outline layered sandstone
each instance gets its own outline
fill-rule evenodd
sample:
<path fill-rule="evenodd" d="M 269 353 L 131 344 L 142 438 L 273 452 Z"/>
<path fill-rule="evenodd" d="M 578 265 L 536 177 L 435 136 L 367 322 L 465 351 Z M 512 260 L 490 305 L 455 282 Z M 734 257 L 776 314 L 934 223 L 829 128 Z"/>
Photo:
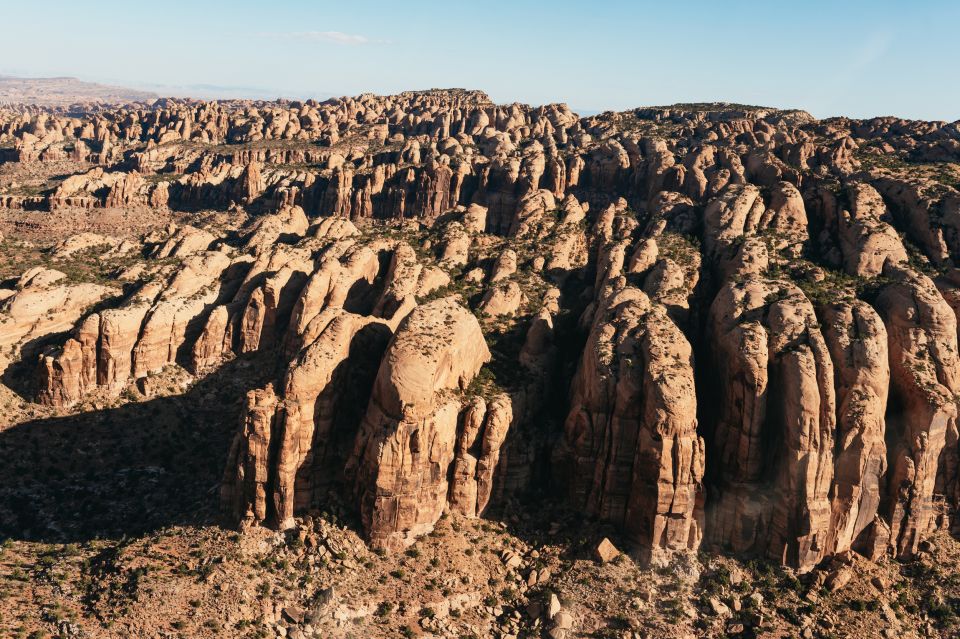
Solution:
<path fill-rule="evenodd" d="M 703 439 L 698 436 L 691 346 L 660 304 L 652 303 L 640 290 L 628 288 L 609 294 L 597 311 L 575 380 L 570 412 L 565 425 L 562 453 L 564 474 L 570 485 L 571 500 L 586 512 L 619 524 L 648 551 L 697 549 L 703 532 L 702 492 L 705 455 Z"/>
<path fill-rule="evenodd" d="M 823 559 L 830 530 L 831 508 L 829 497 L 834 467 L 832 455 L 835 444 L 836 402 L 832 361 L 812 306 L 800 290 L 791 285 L 751 276 L 741 282 L 730 282 L 719 291 L 710 311 L 711 338 L 719 404 L 712 437 L 717 494 L 710 508 L 710 533 L 713 539 L 739 553 L 760 552 L 790 565 L 808 569 Z"/>
<path fill-rule="evenodd" d="M 375 382 L 366 414 L 362 421 L 348 470 L 353 478 L 364 526 L 374 545 L 389 548 L 407 545 L 417 535 L 428 532 L 446 507 L 448 488 L 447 474 L 456 454 L 458 426 L 463 405 L 456 391 L 463 391 L 490 356 L 478 320 L 453 298 L 444 298 L 416 308 L 401 324 L 388 347 Z"/>
<path fill-rule="evenodd" d="M 32 347 L 50 342 L 38 364 L 39 400 L 61 410 L 104 395 L 114 401 L 126 388 L 178 365 L 199 379 L 239 356 L 279 372 L 247 393 L 220 488 L 227 521 L 286 528 L 339 493 L 374 545 L 395 550 L 430 530 L 444 511 L 486 517 L 535 493 L 612 524 L 651 559 L 714 546 L 773 559 L 802 571 L 849 551 L 910 558 L 934 529 L 948 524 L 960 498 L 956 311 L 960 308 L 960 198 L 949 170 L 915 164 L 959 160 L 955 126 L 890 119 L 817 121 L 805 113 L 725 105 L 689 105 L 578 117 L 564 105 L 495 105 L 481 92 L 451 90 L 298 102 L 172 101 L 77 111 L 0 110 L 0 162 L 5 162 L 0 207 L 64 220 L 80 208 L 89 216 L 170 214 L 140 238 L 90 234 L 59 238 L 41 254 L 57 268 L 21 269 L 0 285 L 0 346 L 12 357 L 36 357 Z M 5 242 L 9 255 L 31 255 L 31 246 Z"/>

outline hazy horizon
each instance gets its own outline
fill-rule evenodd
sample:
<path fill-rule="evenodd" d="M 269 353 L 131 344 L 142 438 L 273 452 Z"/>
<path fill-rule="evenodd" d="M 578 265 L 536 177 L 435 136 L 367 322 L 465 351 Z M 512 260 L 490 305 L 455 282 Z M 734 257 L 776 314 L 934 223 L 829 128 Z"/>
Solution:
<path fill-rule="evenodd" d="M 960 88 L 947 80 L 960 54 L 960 44 L 951 32 L 960 14 L 960 5 L 938 0 L 920 1 L 906 8 L 890 0 L 868 3 L 856 0 L 839 7 L 820 1 L 806 3 L 802 10 L 783 4 L 761 8 L 736 0 L 722 5 L 695 0 L 680 8 L 662 3 L 607 2 L 593 6 L 565 0 L 542 7 L 523 1 L 509 3 L 495 0 L 478 7 L 426 2 L 387 5 L 361 0 L 346 6 L 329 6 L 297 0 L 283 0 L 266 7 L 250 1 L 194 4 L 173 0 L 161 9 L 115 2 L 79 4 L 49 1 L 42 48 L 31 28 L 8 32 L 0 44 L 0 74 L 22 77 L 68 77 L 159 93 L 203 98 L 302 99 L 454 86 L 483 90 L 497 103 L 566 103 L 581 113 L 683 102 L 728 102 L 807 110 L 818 118 L 836 116 L 867 117 L 889 115 L 914 119 L 955 121 L 960 118 Z M 10 24 L 28 24 L 37 19 L 37 7 L 18 3 L 5 8 Z"/>

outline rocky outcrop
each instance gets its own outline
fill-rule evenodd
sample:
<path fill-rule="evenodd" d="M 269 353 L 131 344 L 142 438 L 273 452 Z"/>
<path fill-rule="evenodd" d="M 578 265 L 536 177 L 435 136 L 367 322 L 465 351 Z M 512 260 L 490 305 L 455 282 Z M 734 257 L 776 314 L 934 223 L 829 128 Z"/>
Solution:
<path fill-rule="evenodd" d="M 141 324 L 133 352 L 131 372 L 134 378 L 140 378 L 159 371 L 168 365 L 185 359 L 192 341 L 199 334 L 199 319 L 221 296 L 221 286 L 225 283 L 221 277 L 230 265 L 230 259 L 222 253 L 206 253 L 187 260 L 156 299 Z"/>
<path fill-rule="evenodd" d="M 230 517 L 248 523 L 289 527 L 295 515 L 316 504 L 330 487 L 348 480 L 361 499 L 363 522 L 372 542 L 385 547 L 400 547 L 429 529 L 447 506 L 473 516 L 483 511 L 490 500 L 500 447 L 512 422 L 510 398 L 503 396 L 487 405 L 476 398 L 466 406 L 459 395 L 490 355 L 475 317 L 453 298 L 444 298 L 412 309 L 409 315 L 387 319 L 350 312 L 337 305 L 319 310 L 311 324 L 322 320 L 288 368 L 279 394 L 270 388 L 250 393 L 242 427 L 233 445 L 221 489 L 221 504 Z M 408 255 L 398 249 L 390 272 L 395 274 Z M 365 415 L 357 411 L 358 402 L 370 402 Z M 309 283 L 302 298 L 311 297 Z M 301 309 L 312 305 L 308 302 L 297 302 Z M 398 331 L 386 345 L 394 327 Z M 453 468 L 452 483 L 446 477 Z"/>
<path fill-rule="evenodd" d="M 62 347 L 54 347 L 41 356 L 39 371 L 39 401 L 57 406 L 68 406 L 80 400 L 83 394 L 95 387 L 102 387 L 107 393 L 118 394 L 134 378 L 142 378 L 171 364 L 184 361 L 200 328 L 200 321 L 206 311 L 224 291 L 234 287 L 229 268 L 231 260 L 222 253 L 212 252 L 193 255 L 171 276 L 147 282 L 119 306 L 89 315 Z"/>
<path fill-rule="evenodd" d="M 263 346 L 274 345 L 284 335 L 301 292 L 308 280 L 308 275 L 315 270 L 310 250 L 291 248 L 284 244 L 268 245 L 251 261 L 246 258 L 238 258 L 236 264 L 239 281 L 223 298 L 222 303 L 215 306 L 200 322 L 200 333 L 190 349 L 187 365 L 192 370 L 202 372 L 211 370 L 233 355 L 256 351 Z"/>
<path fill-rule="evenodd" d="M 226 474 L 220 490 L 223 509 L 239 521 L 290 527 L 294 515 L 317 501 L 323 487 L 340 478 L 336 469 L 344 466 L 344 429 L 349 436 L 357 430 L 343 415 L 353 412 L 344 402 L 359 395 L 344 387 L 350 383 L 363 383 L 363 368 L 375 370 L 370 364 L 379 360 L 377 354 L 383 351 L 390 330 L 384 325 L 348 312 L 340 312 L 328 322 L 322 331 L 288 368 L 280 397 L 271 388 L 250 392 L 242 430 L 237 435 L 228 460 Z"/>
<path fill-rule="evenodd" d="M 710 336 L 717 389 L 718 414 L 712 432 L 715 497 L 709 507 L 708 531 L 713 541 L 739 553 L 757 552 L 801 569 L 812 569 L 824 556 L 831 523 L 830 492 L 834 469 L 832 454 L 835 445 L 836 403 L 832 361 L 812 306 L 800 290 L 789 284 L 749 275 L 745 280 L 728 282 L 719 292 L 710 310 Z"/>
<path fill-rule="evenodd" d="M 61 241 L 52 249 L 51 254 L 55 259 L 69 259 L 80 253 L 94 251 L 106 252 L 117 246 L 120 243 L 114 238 L 94 233 L 87 232 L 71 236 Z"/>
<path fill-rule="evenodd" d="M 889 375 L 889 365 L 886 328 L 877 312 L 865 302 L 857 300 L 832 302 L 822 311 L 823 331 L 834 367 L 837 410 L 832 498 L 831 538 L 826 545 L 826 552 L 830 554 L 843 552 L 851 548 L 869 556 L 883 551 L 883 544 L 875 548 L 876 538 L 885 536 L 884 525 L 878 516 L 884 491 L 882 483 L 886 476 L 887 456 L 885 439 Z"/>
<path fill-rule="evenodd" d="M 86 311 L 105 297 L 117 291 L 101 285 L 89 283 L 67 283 L 65 274 L 56 270 L 37 267 L 26 271 L 17 279 L 12 288 L 0 288 L 0 351 L 6 351 L 10 355 L 16 356 L 20 347 L 46 335 L 70 330 Z"/>
<path fill-rule="evenodd" d="M 155 105 L 103 106 L 71 113 L 0 109 L 1 207 L 16 208 L 4 254 L 47 264 L 1 283 L 0 346 L 10 358 L 39 359 L 39 400 L 61 408 L 90 400 L 115 402 L 132 381 L 148 396 L 153 376 L 177 364 L 199 379 L 236 357 L 257 361 L 258 387 L 248 397 L 221 486 L 222 508 L 231 521 L 284 528 L 337 493 L 356 511 L 372 544 L 394 550 L 429 530 L 444 510 L 471 517 L 497 513 L 534 489 L 618 528 L 650 559 L 712 546 L 773 559 L 802 571 L 849 551 L 910 558 L 934 529 L 948 524 L 960 501 L 960 435 L 957 431 L 960 200 L 950 168 L 921 164 L 956 160 L 956 126 L 891 119 L 818 121 L 807 114 L 729 105 L 673 106 L 578 117 L 565 106 L 495 105 L 479 91 L 430 91 L 300 102 L 162 100 Z M 79 228 L 79 220 L 147 219 L 143 237 L 123 229 L 52 239 L 44 251 L 13 236 L 35 224 Z M 118 285 L 77 284 L 91 272 Z"/>
<path fill-rule="evenodd" d="M 515 251 L 511 249 L 506 249 L 500 255 L 495 262 L 492 268 L 489 280 L 492 283 L 508 278 L 516 272 L 517 268 L 517 255 Z"/>
<path fill-rule="evenodd" d="M 514 422 L 513 402 L 508 394 L 499 394 L 488 403 L 481 396 L 475 396 L 462 413 L 462 423 L 456 442 L 452 479 L 449 489 L 449 508 L 466 516 L 473 517 L 482 515 L 489 504 L 492 496 L 495 475 L 507 435 Z"/>
<path fill-rule="evenodd" d="M 248 391 L 242 415 L 243 430 L 235 437 L 227 459 L 227 473 L 221 485 L 220 492 L 222 506 L 240 522 L 265 522 L 268 518 L 268 497 L 271 468 L 271 440 L 273 436 L 275 415 L 278 399 L 271 384 L 262 390 Z"/>
<path fill-rule="evenodd" d="M 524 300 L 522 291 L 516 282 L 506 281 L 491 287 L 481 302 L 480 309 L 484 314 L 495 317 L 516 314 Z"/>
<path fill-rule="evenodd" d="M 906 178 L 885 176 L 874 181 L 873 185 L 891 204 L 894 213 L 907 237 L 920 247 L 926 257 L 935 264 L 942 266 L 952 263 L 960 252 L 960 192 L 931 179 L 910 176 Z"/>
<path fill-rule="evenodd" d="M 150 252 L 151 256 L 160 259 L 175 257 L 185 257 L 209 249 L 216 239 L 210 232 L 188 225 L 180 226 L 170 225 L 162 235 L 151 235 L 146 238 L 147 242 L 153 246 Z"/>
<path fill-rule="evenodd" d="M 704 235 L 704 247 L 706 255 L 714 259 L 722 259 L 727 256 L 722 253 L 738 238 L 754 232 L 758 227 L 765 210 L 765 206 L 759 190 L 756 186 L 749 184 L 738 184 L 726 188 L 723 193 L 709 204 L 703 213 Z"/>
<path fill-rule="evenodd" d="M 386 548 L 397 548 L 411 543 L 416 536 L 430 531 L 448 503 L 448 473 L 456 454 L 463 401 L 456 393 L 465 389 L 490 355 L 477 319 L 453 298 L 443 298 L 416 308 L 400 325 L 384 356 L 348 467 L 359 502 L 363 525 L 373 545 Z"/>
<path fill-rule="evenodd" d="M 881 273 L 886 262 L 897 264 L 906 262 L 908 257 L 902 242 L 894 229 L 884 220 L 888 218 L 884 203 L 878 192 L 867 184 L 852 184 L 847 190 L 851 210 L 841 210 L 838 215 L 839 239 L 846 272 L 852 275 L 871 277 Z"/>
<path fill-rule="evenodd" d="M 908 269 L 888 266 L 883 273 L 894 280 L 877 298 L 877 307 L 887 327 L 890 359 L 890 394 L 891 410 L 888 416 L 886 437 L 890 447 L 890 464 L 885 508 L 890 528 L 890 542 L 897 556 L 910 557 L 915 553 L 921 540 L 937 523 L 937 516 L 946 507 L 945 496 L 954 492 L 956 483 L 957 407 L 955 399 L 960 388 L 960 364 L 958 360 L 956 316 L 929 278 Z"/>
<path fill-rule="evenodd" d="M 264 249 L 282 240 L 296 239 L 305 235 L 309 227 L 309 222 L 302 208 L 298 206 L 287 206 L 275 213 L 266 215 L 258 218 L 252 227 L 245 243 L 245 249 Z"/>
<path fill-rule="evenodd" d="M 610 294 L 598 309 L 573 386 L 571 409 L 565 425 L 561 458 L 562 477 L 569 482 L 572 502 L 587 513 L 623 526 L 625 530 L 649 552 L 698 548 L 703 530 L 702 495 L 705 455 L 703 439 L 698 435 L 691 346 L 660 305 L 653 304 L 640 290 L 629 288 Z"/>

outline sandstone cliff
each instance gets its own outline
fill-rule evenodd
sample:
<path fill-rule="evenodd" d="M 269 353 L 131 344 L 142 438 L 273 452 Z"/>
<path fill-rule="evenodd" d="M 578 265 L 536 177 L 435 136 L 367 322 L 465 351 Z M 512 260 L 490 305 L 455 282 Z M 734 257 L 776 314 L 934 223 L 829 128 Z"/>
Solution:
<path fill-rule="evenodd" d="M 616 528 L 649 559 L 714 547 L 771 559 L 804 572 L 849 552 L 910 558 L 934 530 L 949 525 L 960 497 L 960 437 L 957 424 L 960 201 L 955 182 L 923 162 L 957 162 L 955 126 L 883 119 L 818 121 L 803 113 L 723 105 L 688 105 L 577 117 L 564 105 L 495 105 L 483 93 L 458 90 L 273 103 L 170 101 L 77 113 L 0 110 L 0 159 L 13 177 L 0 184 L 0 206 L 16 216 L 43 208 L 52 215 L 147 211 L 176 217 L 137 239 L 90 234 L 57 238 L 32 267 L 0 283 L 0 349 L 36 369 L 35 399 L 57 411 L 75 410 L 89 398 L 113 402 L 151 396 L 154 378 L 174 368 L 197 381 L 234 360 L 268 362 L 279 372 L 246 393 L 220 487 L 221 508 L 230 523 L 289 528 L 304 514 L 342 498 L 372 545 L 393 550 L 430 531 L 445 511 L 480 518 L 544 497 Z M 84 260 L 117 263 L 107 278 L 82 282 Z"/>

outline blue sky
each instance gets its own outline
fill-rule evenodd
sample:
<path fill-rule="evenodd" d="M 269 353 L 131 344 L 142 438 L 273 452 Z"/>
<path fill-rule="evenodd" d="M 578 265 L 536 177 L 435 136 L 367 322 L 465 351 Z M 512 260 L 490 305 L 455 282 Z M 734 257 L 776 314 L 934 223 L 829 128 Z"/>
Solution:
<path fill-rule="evenodd" d="M 892 115 L 928 119 L 960 120 L 960 1 L 956 0 L 717 1 L 601 2 L 457 1 L 440 2 L 408 0 L 403 2 L 274 0 L 270 1 L 57 2 L 0 0 L 0 11 L 5 23 L 0 40 L 0 74 L 39 76 L 64 75 L 180 93 L 300 97 L 394 92 L 406 89 L 455 86 L 484 89 L 498 102 L 522 101 L 535 104 L 563 101 L 584 112 L 688 101 L 725 101 L 807 109 L 818 117 Z"/>

